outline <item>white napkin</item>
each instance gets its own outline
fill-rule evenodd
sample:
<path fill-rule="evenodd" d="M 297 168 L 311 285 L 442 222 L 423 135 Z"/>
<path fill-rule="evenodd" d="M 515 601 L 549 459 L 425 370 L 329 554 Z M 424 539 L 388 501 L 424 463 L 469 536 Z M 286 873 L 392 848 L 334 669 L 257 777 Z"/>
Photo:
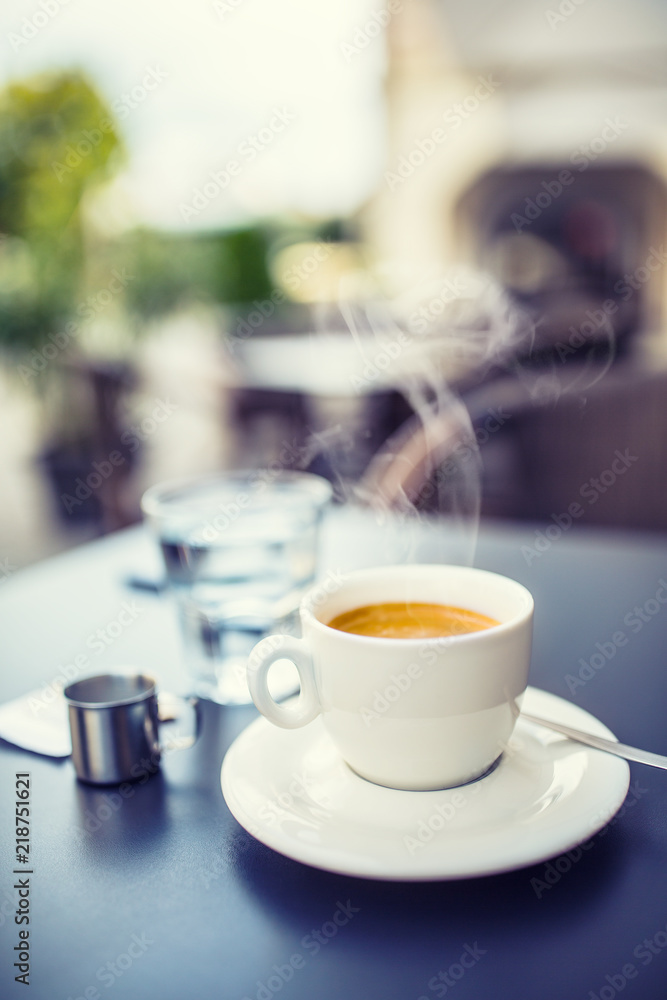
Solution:
<path fill-rule="evenodd" d="M 71 755 L 71 742 L 66 702 L 61 693 L 56 694 L 48 703 L 43 700 L 43 691 L 32 691 L 27 694 L 0 706 L 0 737 L 17 746 L 44 755 L 56 757 L 65 757 Z"/>

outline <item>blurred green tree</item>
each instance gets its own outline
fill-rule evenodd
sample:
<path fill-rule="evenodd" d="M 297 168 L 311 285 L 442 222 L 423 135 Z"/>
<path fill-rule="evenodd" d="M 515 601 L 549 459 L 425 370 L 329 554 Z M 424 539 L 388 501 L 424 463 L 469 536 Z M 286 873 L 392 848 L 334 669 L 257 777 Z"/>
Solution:
<path fill-rule="evenodd" d="M 0 342 L 25 348 L 36 346 L 71 314 L 82 284 L 84 261 L 84 242 L 81 211 L 83 197 L 91 185 L 109 177 L 124 152 L 112 113 L 84 76 L 77 71 L 37 78 L 10 84 L 0 96 Z"/>

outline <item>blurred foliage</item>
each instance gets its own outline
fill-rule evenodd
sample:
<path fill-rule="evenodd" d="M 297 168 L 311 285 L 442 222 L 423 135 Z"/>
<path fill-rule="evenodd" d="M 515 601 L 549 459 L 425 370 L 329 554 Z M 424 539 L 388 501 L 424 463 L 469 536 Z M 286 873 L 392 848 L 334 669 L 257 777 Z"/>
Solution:
<path fill-rule="evenodd" d="M 195 302 L 214 303 L 235 303 L 266 297 L 271 294 L 272 286 L 267 267 L 267 257 L 272 237 L 268 230 L 259 226 L 229 232 L 194 234 L 167 234 L 144 229 L 134 231 L 118 242 L 111 252 L 116 266 L 124 265 L 133 277 L 126 290 L 126 305 L 141 319 L 162 315 L 177 307 Z"/>
<path fill-rule="evenodd" d="M 142 321 L 165 314 L 176 308 L 194 303 L 239 305 L 269 298 L 275 290 L 268 263 L 277 247 L 308 240 L 326 240 L 334 242 L 341 238 L 341 223 L 337 220 L 314 223 L 275 220 L 236 230 L 198 233 L 167 233 L 146 229 L 139 229 L 129 233 L 110 248 L 106 268 L 125 266 L 132 277 L 125 294 L 125 305 Z"/>
<path fill-rule="evenodd" d="M 81 208 L 84 195 L 92 184 L 110 176 L 123 150 L 111 112 L 82 74 L 73 72 L 10 84 L 0 96 L 0 312 L 0 341 L 29 347 L 39 343 L 71 313 L 81 286 L 84 260 Z"/>
<path fill-rule="evenodd" d="M 236 305 L 269 298 L 274 291 L 268 263 L 277 246 L 311 239 L 341 239 L 339 221 L 311 224 L 301 218 L 261 223 L 230 231 L 165 233 L 141 227 L 114 239 L 99 239 L 84 223 L 87 198 L 94 186 L 110 178 L 124 156 L 123 144 L 110 109 L 83 75 L 75 71 L 52 76 L 41 76 L 10 84 L 0 95 L 0 343 L 26 351 L 40 346 L 54 333 L 72 321 L 92 319 L 103 308 L 100 296 L 115 273 L 130 276 L 122 281 L 122 305 L 140 329 L 146 321 L 194 303 Z"/>

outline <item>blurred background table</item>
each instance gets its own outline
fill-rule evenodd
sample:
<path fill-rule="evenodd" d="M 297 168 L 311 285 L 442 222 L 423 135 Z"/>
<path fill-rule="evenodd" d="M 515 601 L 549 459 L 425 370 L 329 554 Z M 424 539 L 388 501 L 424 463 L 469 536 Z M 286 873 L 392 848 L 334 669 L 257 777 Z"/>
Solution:
<path fill-rule="evenodd" d="M 114 810 L 105 790 L 76 783 L 70 761 L 47 759 L 0 744 L 0 778 L 3 800 L 9 804 L 16 771 L 31 771 L 33 860 L 31 930 L 31 996 L 37 1000 L 104 995 L 119 977 L 96 978 L 97 971 L 127 952 L 134 935 L 148 945 L 123 973 L 116 991 L 126 1000 L 145 997 L 268 998 L 260 987 L 297 952 L 304 954 L 302 939 L 331 919 L 340 903 L 358 908 L 352 920 L 316 954 L 305 952 L 305 963 L 279 991 L 284 998 L 384 998 L 406 1000 L 443 995 L 428 983 L 459 960 L 467 945 L 484 953 L 456 985 L 456 997 L 556 1000 L 600 995 L 628 961 L 638 968 L 633 994 L 645 1000 L 664 1000 L 667 954 L 656 943 L 650 961 L 640 962 L 635 952 L 645 939 L 663 941 L 667 919 L 667 785 L 663 773 L 633 764 L 629 804 L 604 836 L 595 836 L 579 861 L 561 865 L 544 890 L 545 864 L 492 877 L 430 884 L 375 882 L 331 874 L 285 859 L 251 838 L 231 817 L 221 795 L 219 777 L 224 750 L 257 713 L 254 708 L 223 708 L 205 703 L 203 737 L 193 750 L 167 755 L 159 772 Z M 535 529 L 484 525 L 475 564 L 515 577 L 531 589 L 536 599 L 535 641 L 531 680 L 534 685 L 577 702 L 600 718 L 624 741 L 666 754 L 667 673 L 664 666 L 667 612 L 661 607 L 573 697 L 565 681 L 622 625 L 625 616 L 654 597 L 665 574 L 665 538 L 572 528 L 535 555 Z M 129 576 L 159 574 L 158 557 L 143 529 L 134 528 L 91 543 L 15 575 L 0 590 L 4 670 L 0 692 L 3 701 L 49 683 L 78 653 L 88 651 L 87 638 L 116 618 L 123 602 L 131 602 L 136 618 L 107 648 L 91 655 L 93 672 L 129 663 L 157 674 L 164 689 L 185 690 L 176 626 L 165 600 L 126 586 Z M 345 509 L 335 509 L 325 527 L 323 567 L 341 565 L 381 544 L 381 533 L 361 524 Z M 2 827 L 1 915 L 2 996 L 20 995 L 11 971 L 18 929 L 14 924 L 13 828 L 7 821 Z"/>

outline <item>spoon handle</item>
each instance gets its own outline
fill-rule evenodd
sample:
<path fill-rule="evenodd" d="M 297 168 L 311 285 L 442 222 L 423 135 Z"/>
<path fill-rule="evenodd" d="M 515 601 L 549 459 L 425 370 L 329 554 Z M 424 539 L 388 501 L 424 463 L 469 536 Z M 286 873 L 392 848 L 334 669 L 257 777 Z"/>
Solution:
<path fill-rule="evenodd" d="M 560 733 L 573 740 L 600 750 L 608 752 L 628 760 L 637 762 L 667 770 L 667 757 L 654 753 L 642 750 L 614 741 L 580 731 L 563 724 L 555 722 L 521 712 L 520 718 Z"/>

